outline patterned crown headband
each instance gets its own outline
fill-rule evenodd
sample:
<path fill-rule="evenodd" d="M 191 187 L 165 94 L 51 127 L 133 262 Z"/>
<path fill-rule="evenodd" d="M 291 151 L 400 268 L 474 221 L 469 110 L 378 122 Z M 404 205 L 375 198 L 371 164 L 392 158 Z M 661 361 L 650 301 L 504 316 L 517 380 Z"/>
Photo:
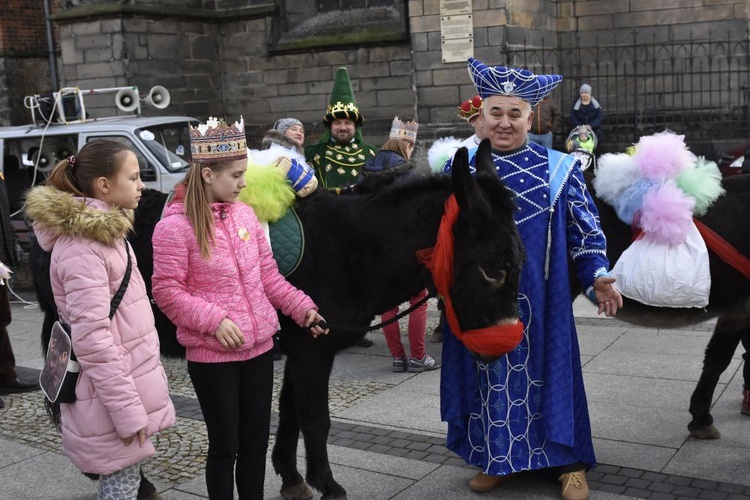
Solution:
<path fill-rule="evenodd" d="M 418 129 L 418 125 L 416 121 L 410 121 L 404 122 L 397 118 L 396 116 L 392 122 L 389 138 L 393 138 L 402 139 L 412 143 L 413 145 L 416 141 L 417 133 Z"/>

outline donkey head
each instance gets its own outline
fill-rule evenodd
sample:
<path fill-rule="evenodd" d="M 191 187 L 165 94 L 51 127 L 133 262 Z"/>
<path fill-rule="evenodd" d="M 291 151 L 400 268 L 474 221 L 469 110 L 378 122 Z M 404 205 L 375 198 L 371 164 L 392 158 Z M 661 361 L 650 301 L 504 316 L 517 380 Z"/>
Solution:
<path fill-rule="evenodd" d="M 454 191 L 460 210 L 453 229 L 454 239 L 454 264 L 453 283 L 449 290 L 458 323 L 464 331 L 483 328 L 494 325 L 514 323 L 518 320 L 517 299 L 519 278 L 525 257 L 524 249 L 513 218 L 513 213 L 516 208 L 512 194 L 498 178 L 494 168 L 489 141 L 484 140 L 476 153 L 476 177 L 471 175 L 467 150 L 462 148 L 455 154 L 452 170 Z"/>

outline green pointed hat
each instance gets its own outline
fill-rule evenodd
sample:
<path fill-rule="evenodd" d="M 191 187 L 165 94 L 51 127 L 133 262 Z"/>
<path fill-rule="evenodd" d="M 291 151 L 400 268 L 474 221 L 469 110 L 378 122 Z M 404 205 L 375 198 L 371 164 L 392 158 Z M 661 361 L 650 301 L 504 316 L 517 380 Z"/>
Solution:
<path fill-rule="evenodd" d="M 355 100 L 351 83 L 346 67 L 340 67 L 337 70 L 329 105 L 323 118 L 324 124 L 328 125 L 335 119 L 350 119 L 360 126 L 364 121 L 364 117 L 360 114 Z"/>

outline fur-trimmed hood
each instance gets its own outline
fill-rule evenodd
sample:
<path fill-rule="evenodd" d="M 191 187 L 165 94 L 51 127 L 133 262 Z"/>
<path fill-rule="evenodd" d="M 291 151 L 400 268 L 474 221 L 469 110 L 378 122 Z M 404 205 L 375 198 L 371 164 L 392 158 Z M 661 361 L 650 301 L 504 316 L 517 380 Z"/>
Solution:
<path fill-rule="evenodd" d="M 277 144 L 286 148 L 294 150 L 301 154 L 304 154 L 303 149 L 294 141 L 283 133 L 271 128 L 264 135 L 262 139 L 262 149 L 269 149 L 272 145 Z"/>
<path fill-rule="evenodd" d="M 26 200 L 26 214 L 34 223 L 34 229 L 41 247 L 46 251 L 50 251 L 60 236 L 82 237 L 96 241 L 111 247 L 122 240 L 133 227 L 133 210 L 112 208 L 102 201 L 94 198 L 81 198 L 48 186 L 36 186 L 28 192 Z"/>

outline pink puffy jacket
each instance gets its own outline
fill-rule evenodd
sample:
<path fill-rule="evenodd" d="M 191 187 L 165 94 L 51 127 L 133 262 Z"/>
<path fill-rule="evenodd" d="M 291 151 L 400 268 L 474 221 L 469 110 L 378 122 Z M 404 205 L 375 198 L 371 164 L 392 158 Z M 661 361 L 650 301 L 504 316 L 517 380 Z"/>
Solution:
<path fill-rule="evenodd" d="M 150 437 L 142 449 L 136 441 L 126 448 L 120 438 L 131 436 L 144 427 L 148 436 L 175 424 L 175 410 L 169 395 L 167 377 L 160 361 L 160 344 L 144 282 L 131 251 L 132 271 L 128 287 L 112 320 L 109 316 L 110 303 L 124 276 L 127 263 L 125 235 L 132 226 L 131 214 L 107 207 L 105 203 L 95 199 L 83 200 L 49 187 L 35 187 L 27 195 L 27 212 L 34 222 L 34 230 L 43 249 L 51 252 L 51 284 L 59 314 L 71 326 L 73 347 L 82 369 L 76 387 L 77 402 L 61 405 L 63 452 L 85 473 L 110 474 L 135 464 L 155 453 Z"/>
<path fill-rule="evenodd" d="M 279 272 L 268 243 L 253 210 L 242 202 L 212 204 L 215 239 L 209 260 L 203 259 L 192 225 L 184 212 L 184 204 L 176 200 L 168 206 L 163 217 L 154 230 L 153 241 L 154 256 L 153 295 L 159 307 L 177 327 L 177 336 L 180 343 L 186 347 L 186 358 L 191 361 L 209 363 L 247 360 L 266 352 L 273 347 L 272 336 L 279 328 L 277 308 L 302 327 L 307 311 L 317 308 L 310 298 L 287 282 Z M 243 333 L 245 342 L 239 347 L 231 349 L 223 347 L 213 334 L 224 318 L 230 318 Z"/>

